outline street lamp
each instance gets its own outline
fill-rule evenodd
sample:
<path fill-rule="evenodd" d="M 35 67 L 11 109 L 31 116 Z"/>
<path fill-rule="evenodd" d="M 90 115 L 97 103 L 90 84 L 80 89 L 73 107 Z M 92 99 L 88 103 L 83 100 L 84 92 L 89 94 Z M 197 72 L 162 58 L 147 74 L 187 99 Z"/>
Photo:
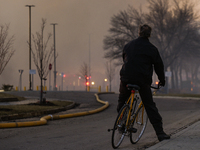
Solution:
<path fill-rule="evenodd" d="M 88 77 L 89 75 L 89 81 L 88 79 L 90 85 L 91 71 L 90 73 L 91 68 L 90 64 L 91 66 L 91 58 L 90 54 L 91 56 L 90 52 L 91 54 L 90 45 L 90 33 L 89 36 L 89 68 L 88 66 L 89 70 L 88 73 L 89 73 Z"/>
<path fill-rule="evenodd" d="M 29 7 L 29 70 L 31 70 L 31 7 L 35 7 L 35 5 L 25 5 L 25 7 Z M 31 74 L 29 72 L 29 90 L 32 90 L 31 78 Z"/>
<path fill-rule="evenodd" d="M 53 25 L 54 41 L 54 89 L 52 90 L 56 91 L 57 90 L 56 85 L 56 72 L 57 74 L 56 69 L 56 50 L 55 46 L 56 48 L 55 41 L 55 25 L 57 25 L 57 23 L 51 23 L 51 25 Z"/>

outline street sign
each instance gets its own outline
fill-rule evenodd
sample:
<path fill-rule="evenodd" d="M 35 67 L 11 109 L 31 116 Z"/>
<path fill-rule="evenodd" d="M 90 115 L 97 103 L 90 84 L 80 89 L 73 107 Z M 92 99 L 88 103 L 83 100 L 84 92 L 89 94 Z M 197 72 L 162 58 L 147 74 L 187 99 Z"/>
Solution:
<path fill-rule="evenodd" d="M 52 68 L 52 64 L 49 64 L 49 70 L 53 69 Z"/>
<path fill-rule="evenodd" d="M 29 70 L 29 74 L 36 74 L 36 70 Z"/>
<path fill-rule="evenodd" d="M 23 70 L 18 70 L 21 75 L 23 72 Z"/>

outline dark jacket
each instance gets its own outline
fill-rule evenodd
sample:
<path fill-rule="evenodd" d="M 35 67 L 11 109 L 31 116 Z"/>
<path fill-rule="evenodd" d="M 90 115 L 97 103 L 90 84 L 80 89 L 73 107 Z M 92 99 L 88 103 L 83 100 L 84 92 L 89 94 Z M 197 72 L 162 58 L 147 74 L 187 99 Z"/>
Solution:
<path fill-rule="evenodd" d="M 140 37 L 134 40 L 133 40 L 127 44 L 125 46 L 123 50 L 123 61 L 124 63 L 122 67 L 120 72 L 121 80 L 127 82 L 136 81 L 142 84 L 146 84 L 151 85 L 152 82 L 153 68 L 158 76 L 158 79 L 161 81 L 165 80 L 164 69 L 164 67 L 163 62 L 157 49 L 154 45 L 150 43 L 148 38 L 147 38 Z"/>

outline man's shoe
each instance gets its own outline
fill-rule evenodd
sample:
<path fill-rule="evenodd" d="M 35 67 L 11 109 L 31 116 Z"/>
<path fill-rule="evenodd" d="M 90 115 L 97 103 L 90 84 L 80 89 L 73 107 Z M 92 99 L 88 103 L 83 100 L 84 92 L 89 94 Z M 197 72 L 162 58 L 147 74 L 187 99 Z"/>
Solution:
<path fill-rule="evenodd" d="M 162 140 L 170 139 L 170 136 L 164 133 L 162 134 L 157 135 L 159 141 L 164 141 Z"/>

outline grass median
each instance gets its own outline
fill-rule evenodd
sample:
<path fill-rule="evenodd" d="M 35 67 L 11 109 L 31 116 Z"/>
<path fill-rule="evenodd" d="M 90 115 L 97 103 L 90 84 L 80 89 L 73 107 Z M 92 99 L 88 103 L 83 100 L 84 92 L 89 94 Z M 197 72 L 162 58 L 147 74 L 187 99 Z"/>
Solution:
<path fill-rule="evenodd" d="M 15 115 L 16 117 L 14 118 L 23 118 L 24 115 L 22 114 L 31 114 L 35 117 L 36 116 L 44 115 L 50 113 L 51 113 L 51 111 L 57 112 L 61 111 L 66 110 L 67 106 L 71 105 L 74 102 L 66 101 L 58 101 L 56 100 L 52 101 L 48 101 L 48 98 L 46 104 L 40 104 L 38 100 L 34 103 L 27 104 L 13 105 L 0 105 L 0 116 L 1 120 L 10 120 L 8 119 L 2 119 L 7 117 L 4 116 L 10 116 Z M 5 93 L 0 93 L 0 102 L 8 102 L 13 101 L 13 99 L 14 97 L 16 102 L 17 101 L 25 100 L 25 98 L 12 95 Z M 30 115 L 27 117 L 32 116 Z M 17 117 L 18 116 L 20 117 Z"/>

